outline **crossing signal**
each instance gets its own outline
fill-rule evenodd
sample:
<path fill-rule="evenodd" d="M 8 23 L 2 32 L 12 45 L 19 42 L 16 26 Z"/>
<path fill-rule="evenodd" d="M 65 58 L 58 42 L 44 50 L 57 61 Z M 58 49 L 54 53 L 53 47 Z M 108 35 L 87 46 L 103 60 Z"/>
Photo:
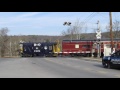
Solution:
<path fill-rule="evenodd" d="M 63 25 L 66 25 L 68 23 L 66 22 L 65 21 Z"/>

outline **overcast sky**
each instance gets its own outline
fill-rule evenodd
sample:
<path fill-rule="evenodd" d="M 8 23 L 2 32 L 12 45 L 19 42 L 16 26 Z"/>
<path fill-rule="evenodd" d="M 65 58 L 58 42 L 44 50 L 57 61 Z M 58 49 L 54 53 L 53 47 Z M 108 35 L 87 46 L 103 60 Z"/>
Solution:
<path fill-rule="evenodd" d="M 64 21 L 71 22 L 73 26 L 75 22 L 79 19 L 80 22 L 84 22 L 86 21 L 85 25 L 83 25 L 84 28 L 87 24 L 87 33 L 92 32 L 93 32 L 93 29 L 97 28 L 97 24 L 96 24 L 99 19 L 100 23 L 101 29 L 103 31 L 106 31 L 105 27 L 109 22 L 109 12 L 0 12 L 0 28 L 2 28 L 7 27 L 9 30 L 9 35 L 60 35 L 62 31 L 67 29 L 70 26 L 63 26 Z M 113 19 L 113 21 L 118 20 L 120 20 L 120 13 L 118 12 L 114 12 L 112 13 Z"/>

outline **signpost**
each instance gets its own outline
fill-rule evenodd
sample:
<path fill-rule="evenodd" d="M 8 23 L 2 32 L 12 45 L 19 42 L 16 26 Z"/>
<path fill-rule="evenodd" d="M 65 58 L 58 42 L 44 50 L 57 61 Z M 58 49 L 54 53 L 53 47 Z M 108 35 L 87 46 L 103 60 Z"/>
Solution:
<path fill-rule="evenodd" d="M 101 43 L 100 42 L 102 34 L 101 36 L 100 26 L 99 28 L 98 24 L 99 26 L 99 22 L 98 20 L 97 27 L 96 35 L 97 43 L 97 48 L 98 46 L 97 50 L 98 48 L 98 52 L 97 56 L 100 57 L 101 55 Z"/>

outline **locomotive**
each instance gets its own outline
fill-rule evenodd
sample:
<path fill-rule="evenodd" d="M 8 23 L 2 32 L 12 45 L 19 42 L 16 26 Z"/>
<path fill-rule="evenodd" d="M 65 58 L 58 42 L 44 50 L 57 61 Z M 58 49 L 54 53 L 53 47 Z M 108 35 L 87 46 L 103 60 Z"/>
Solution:
<path fill-rule="evenodd" d="M 20 54 L 22 57 L 27 56 L 32 56 L 30 57 L 39 56 L 58 56 L 60 55 L 65 56 L 63 55 L 68 56 L 77 56 L 92 57 L 92 56 L 97 57 L 98 53 L 99 55 L 99 56 L 103 57 L 104 56 L 108 56 L 110 54 L 111 50 L 111 43 L 110 39 L 102 39 L 99 41 L 91 39 L 86 39 L 88 40 L 62 40 L 61 47 L 60 49 L 60 43 L 56 42 L 43 42 L 39 43 L 41 42 L 34 43 L 36 42 L 28 43 L 20 43 Z M 114 39 L 113 42 L 114 46 L 116 50 L 120 49 L 120 39 Z"/>
<path fill-rule="evenodd" d="M 45 42 L 30 42 L 26 43 L 27 42 L 23 43 L 19 43 L 20 47 L 20 52 L 19 53 L 21 57 L 27 57 L 42 56 L 57 56 L 58 54 L 54 52 L 58 52 L 59 54 L 59 50 L 60 51 L 56 42 L 49 42 L 51 43 Z"/>

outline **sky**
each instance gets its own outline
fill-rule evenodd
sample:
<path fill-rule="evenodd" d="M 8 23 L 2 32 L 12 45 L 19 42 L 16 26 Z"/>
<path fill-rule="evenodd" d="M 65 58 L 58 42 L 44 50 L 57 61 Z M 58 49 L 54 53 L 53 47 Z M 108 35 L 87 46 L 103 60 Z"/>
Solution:
<path fill-rule="evenodd" d="M 56 35 L 61 35 L 61 32 L 66 30 L 70 27 L 68 26 L 64 26 L 63 23 L 65 22 L 69 22 L 73 23 L 70 25 L 73 26 L 78 19 L 81 22 L 82 22 L 86 23 L 82 25 L 83 24 L 79 23 L 84 27 L 85 27 L 87 26 L 86 33 L 94 32 L 93 31 L 97 28 L 97 24 L 96 24 L 99 19 L 101 30 L 103 32 L 107 31 L 106 30 L 106 25 L 110 24 L 109 23 L 109 12 L 0 12 L 0 29 L 3 28 L 7 27 L 9 30 L 8 34 L 11 35 Z M 120 13 L 118 12 L 112 12 L 113 23 L 115 20 L 119 20 L 120 22 Z M 83 34 L 85 31 L 83 28 Z"/>

